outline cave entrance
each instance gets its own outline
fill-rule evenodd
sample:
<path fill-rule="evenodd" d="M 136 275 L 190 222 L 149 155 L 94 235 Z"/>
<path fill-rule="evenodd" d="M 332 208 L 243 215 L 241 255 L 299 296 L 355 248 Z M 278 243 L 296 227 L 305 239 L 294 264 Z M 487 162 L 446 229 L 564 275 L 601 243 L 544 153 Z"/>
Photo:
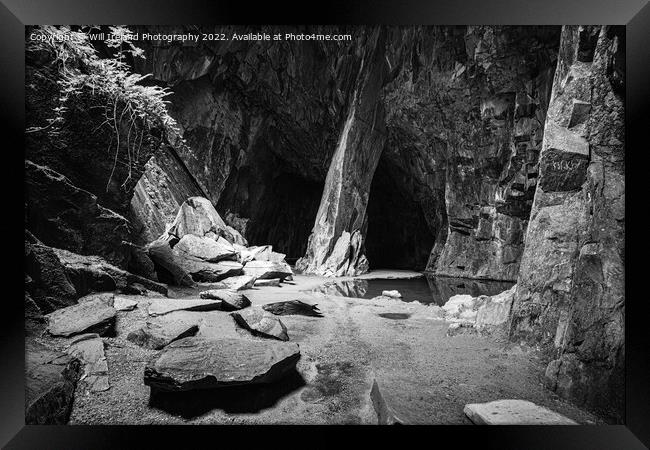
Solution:
<path fill-rule="evenodd" d="M 371 185 L 367 213 L 368 227 L 365 242 L 366 253 L 371 269 L 401 269 L 421 271 L 425 269 L 436 237 L 427 223 L 421 206 L 405 188 L 399 182 L 394 175 L 397 169 L 383 158 L 380 160 Z"/>
<path fill-rule="evenodd" d="M 277 171 L 278 165 L 269 165 L 262 176 L 252 174 L 250 168 L 242 168 L 229 178 L 224 194 L 219 202 L 219 210 L 232 212 L 241 217 L 248 218 L 244 234 L 250 246 L 272 244 L 274 251 L 284 253 L 289 264 L 294 264 L 296 260 L 305 255 L 308 239 L 314 224 L 324 187 L 324 182 L 318 182 L 292 173 Z"/>

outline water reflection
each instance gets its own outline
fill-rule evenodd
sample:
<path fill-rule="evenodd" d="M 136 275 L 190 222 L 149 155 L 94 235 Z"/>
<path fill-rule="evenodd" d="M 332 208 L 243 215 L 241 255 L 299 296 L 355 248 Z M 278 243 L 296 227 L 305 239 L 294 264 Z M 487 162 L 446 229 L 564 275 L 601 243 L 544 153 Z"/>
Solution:
<path fill-rule="evenodd" d="M 315 292 L 338 296 L 362 298 L 372 298 L 380 295 L 385 290 L 398 290 L 402 295 L 402 301 L 408 302 L 419 301 L 420 303 L 442 305 L 452 296 L 460 294 L 468 294 L 473 296 L 498 294 L 510 288 L 515 283 L 511 282 L 475 280 L 427 275 L 425 277 L 414 279 L 361 279 L 345 281 L 335 281 L 327 283 L 315 289 Z"/>

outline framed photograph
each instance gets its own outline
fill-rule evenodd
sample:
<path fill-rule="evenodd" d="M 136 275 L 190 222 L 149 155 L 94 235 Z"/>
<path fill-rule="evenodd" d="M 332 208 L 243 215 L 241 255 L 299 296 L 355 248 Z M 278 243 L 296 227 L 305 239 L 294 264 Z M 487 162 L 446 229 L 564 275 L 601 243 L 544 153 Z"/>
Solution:
<path fill-rule="evenodd" d="M 3 118 L 16 139 L 12 153 L 21 184 L 24 245 L 24 303 L 12 299 L 5 329 L 2 444 L 9 448 L 200 448 L 226 438 L 300 446 L 320 435 L 317 447 L 351 433 L 403 439 L 445 437 L 457 446 L 508 449 L 642 449 L 649 444 L 648 355 L 643 297 L 630 290 L 644 278 L 629 258 L 640 252 L 628 236 L 629 217 L 643 202 L 627 171 L 643 167 L 637 160 L 646 148 L 650 8 L 645 1 L 603 2 L 362 2 L 319 5 L 317 15 L 274 4 L 259 7 L 239 2 L 60 2 L 1 0 Z"/>

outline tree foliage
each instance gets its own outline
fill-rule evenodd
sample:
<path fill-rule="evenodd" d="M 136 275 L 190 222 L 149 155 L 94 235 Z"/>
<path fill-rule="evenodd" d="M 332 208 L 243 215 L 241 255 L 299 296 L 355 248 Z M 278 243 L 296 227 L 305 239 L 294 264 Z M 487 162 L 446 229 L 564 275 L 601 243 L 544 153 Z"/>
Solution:
<path fill-rule="evenodd" d="M 103 42 L 91 42 L 89 34 L 91 27 L 72 28 L 64 26 L 47 26 L 38 26 L 34 31 L 41 35 L 40 39 L 29 39 L 26 48 L 27 54 L 46 55 L 38 60 L 46 66 L 34 72 L 33 76 L 55 78 L 49 82 L 56 82 L 58 96 L 50 113 L 46 115 L 45 123 L 33 124 L 27 129 L 27 133 L 47 133 L 50 138 L 57 139 L 66 127 L 66 122 L 74 119 L 74 114 L 69 114 L 71 109 L 80 98 L 91 98 L 90 108 L 100 110 L 103 120 L 88 132 L 95 133 L 101 129 L 108 130 L 112 136 L 109 146 L 114 150 L 113 171 L 121 150 L 126 151 L 129 163 L 129 175 L 123 184 L 131 180 L 130 167 L 138 158 L 143 139 L 155 129 L 162 131 L 167 142 L 183 143 L 177 123 L 168 113 L 168 102 L 165 98 L 172 93 L 166 88 L 142 82 L 150 75 L 135 74 L 127 62 L 127 57 L 144 58 L 144 52 L 125 37 L 131 33 L 128 28 L 120 26 L 110 27 Z M 103 44 L 109 57 L 102 57 L 97 48 Z M 110 172 L 109 183 L 114 173 Z"/>

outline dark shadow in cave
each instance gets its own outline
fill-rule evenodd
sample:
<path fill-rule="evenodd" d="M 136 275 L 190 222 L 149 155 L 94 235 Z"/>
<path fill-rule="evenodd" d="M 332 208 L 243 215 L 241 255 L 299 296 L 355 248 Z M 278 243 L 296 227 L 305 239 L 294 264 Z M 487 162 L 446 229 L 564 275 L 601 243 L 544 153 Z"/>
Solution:
<path fill-rule="evenodd" d="M 384 158 L 380 160 L 371 185 L 367 210 L 368 226 L 365 242 L 366 253 L 371 269 L 394 269 L 425 270 L 436 237 L 427 224 L 421 205 L 416 201 L 399 184 L 392 175 L 394 168 Z"/>
<path fill-rule="evenodd" d="M 285 253 L 287 262 L 292 264 L 305 254 L 308 239 L 314 224 L 325 183 L 311 180 L 292 173 L 282 171 L 277 161 L 269 161 L 265 168 L 259 167 L 254 168 L 244 167 L 229 177 L 224 194 L 219 202 L 219 211 L 231 211 L 241 217 L 249 218 L 246 228 L 245 235 L 249 245 L 273 245 L 274 251 Z"/>

